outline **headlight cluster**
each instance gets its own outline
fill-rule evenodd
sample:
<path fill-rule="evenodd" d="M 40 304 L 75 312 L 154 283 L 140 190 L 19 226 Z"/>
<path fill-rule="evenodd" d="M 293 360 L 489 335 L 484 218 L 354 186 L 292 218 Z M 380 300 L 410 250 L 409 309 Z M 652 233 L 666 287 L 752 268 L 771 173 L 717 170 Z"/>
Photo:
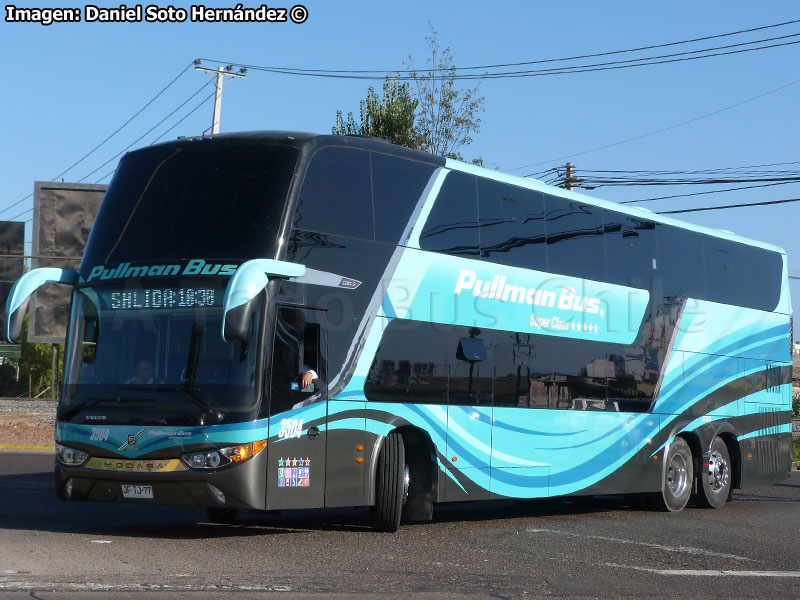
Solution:
<path fill-rule="evenodd" d="M 185 464 L 191 468 L 198 469 L 214 469 L 236 463 L 243 462 L 251 458 L 263 450 L 266 445 L 266 440 L 262 440 L 255 442 L 216 449 L 186 454 L 181 457 Z"/>
<path fill-rule="evenodd" d="M 89 456 L 87 452 L 64 446 L 60 444 L 56 443 L 57 457 L 62 464 L 69 466 L 79 466 L 83 464 L 88 460 Z"/>

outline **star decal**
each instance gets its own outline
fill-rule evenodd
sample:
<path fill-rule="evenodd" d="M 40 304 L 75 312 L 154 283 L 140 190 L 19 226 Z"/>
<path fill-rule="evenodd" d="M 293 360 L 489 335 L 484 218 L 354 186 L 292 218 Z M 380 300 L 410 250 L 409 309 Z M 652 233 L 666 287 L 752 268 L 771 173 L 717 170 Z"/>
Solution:
<path fill-rule="evenodd" d="M 284 465 L 284 461 L 282 457 L 279 460 L 279 467 L 282 467 Z"/>

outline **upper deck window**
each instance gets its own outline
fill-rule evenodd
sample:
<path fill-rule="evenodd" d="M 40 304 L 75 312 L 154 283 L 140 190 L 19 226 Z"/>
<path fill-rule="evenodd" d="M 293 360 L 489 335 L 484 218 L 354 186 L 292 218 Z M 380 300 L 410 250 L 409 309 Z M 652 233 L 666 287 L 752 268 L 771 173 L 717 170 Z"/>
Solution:
<path fill-rule="evenodd" d="M 314 155 L 306 174 L 292 226 L 301 229 L 374 241 L 374 219 L 371 190 L 370 156 L 368 152 L 349 148 L 330 147 L 322 149 Z"/>
<path fill-rule="evenodd" d="M 133 261 L 158 261 L 197 258 L 235 260 L 271 254 L 285 204 L 298 153 L 291 147 L 235 140 L 202 140 L 150 148 L 128 154 L 121 162 L 100 208 L 88 243 L 83 263 L 84 267 Z"/>

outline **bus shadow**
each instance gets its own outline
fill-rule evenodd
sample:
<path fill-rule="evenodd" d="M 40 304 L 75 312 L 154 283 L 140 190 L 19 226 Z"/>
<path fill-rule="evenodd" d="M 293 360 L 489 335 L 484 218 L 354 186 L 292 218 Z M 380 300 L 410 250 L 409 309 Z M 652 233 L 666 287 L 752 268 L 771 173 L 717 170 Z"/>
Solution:
<path fill-rule="evenodd" d="M 236 520 L 231 524 L 211 523 L 204 508 L 154 505 L 139 503 L 65 502 L 56 498 L 52 472 L 0 475 L 0 528 L 8 530 L 31 531 L 44 531 L 64 533 L 173 539 L 206 539 L 298 534 L 316 530 L 351 531 L 371 531 L 366 509 L 344 509 L 267 512 L 240 510 Z"/>
<path fill-rule="evenodd" d="M 232 524 L 211 523 L 203 508 L 165 506 L 140 503 L 130 504 L 61 501 L 56 498 L 52 473 L 28 473 L 0 476 L 0 528 L 11 530 L 52 532 L 162 539 L 208 539 L 300 534 L 318 531 L 334 531 L 358 533 L 373 533 L 368 508 L 305 509 L 268 512 L 241 510 Z M 596 496 L 522 500 L 491 500 L 465 503 L 437 504 L 434 509 L 433 524 L 446 524 L 569 516 L 636 510 L 654 510 L 638 498 L 621 496 Z"/>

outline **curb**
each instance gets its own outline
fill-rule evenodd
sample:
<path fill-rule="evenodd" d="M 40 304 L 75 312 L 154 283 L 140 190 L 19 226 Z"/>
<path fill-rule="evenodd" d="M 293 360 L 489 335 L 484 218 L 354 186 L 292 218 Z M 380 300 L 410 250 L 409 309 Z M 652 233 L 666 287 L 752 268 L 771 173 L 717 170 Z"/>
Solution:
<path fill-rule="evenodd" d="M 0 443 L 0 451 L 22 451 L 55 452 L 55 446 L 46 444 L 16 444 Z"/>

